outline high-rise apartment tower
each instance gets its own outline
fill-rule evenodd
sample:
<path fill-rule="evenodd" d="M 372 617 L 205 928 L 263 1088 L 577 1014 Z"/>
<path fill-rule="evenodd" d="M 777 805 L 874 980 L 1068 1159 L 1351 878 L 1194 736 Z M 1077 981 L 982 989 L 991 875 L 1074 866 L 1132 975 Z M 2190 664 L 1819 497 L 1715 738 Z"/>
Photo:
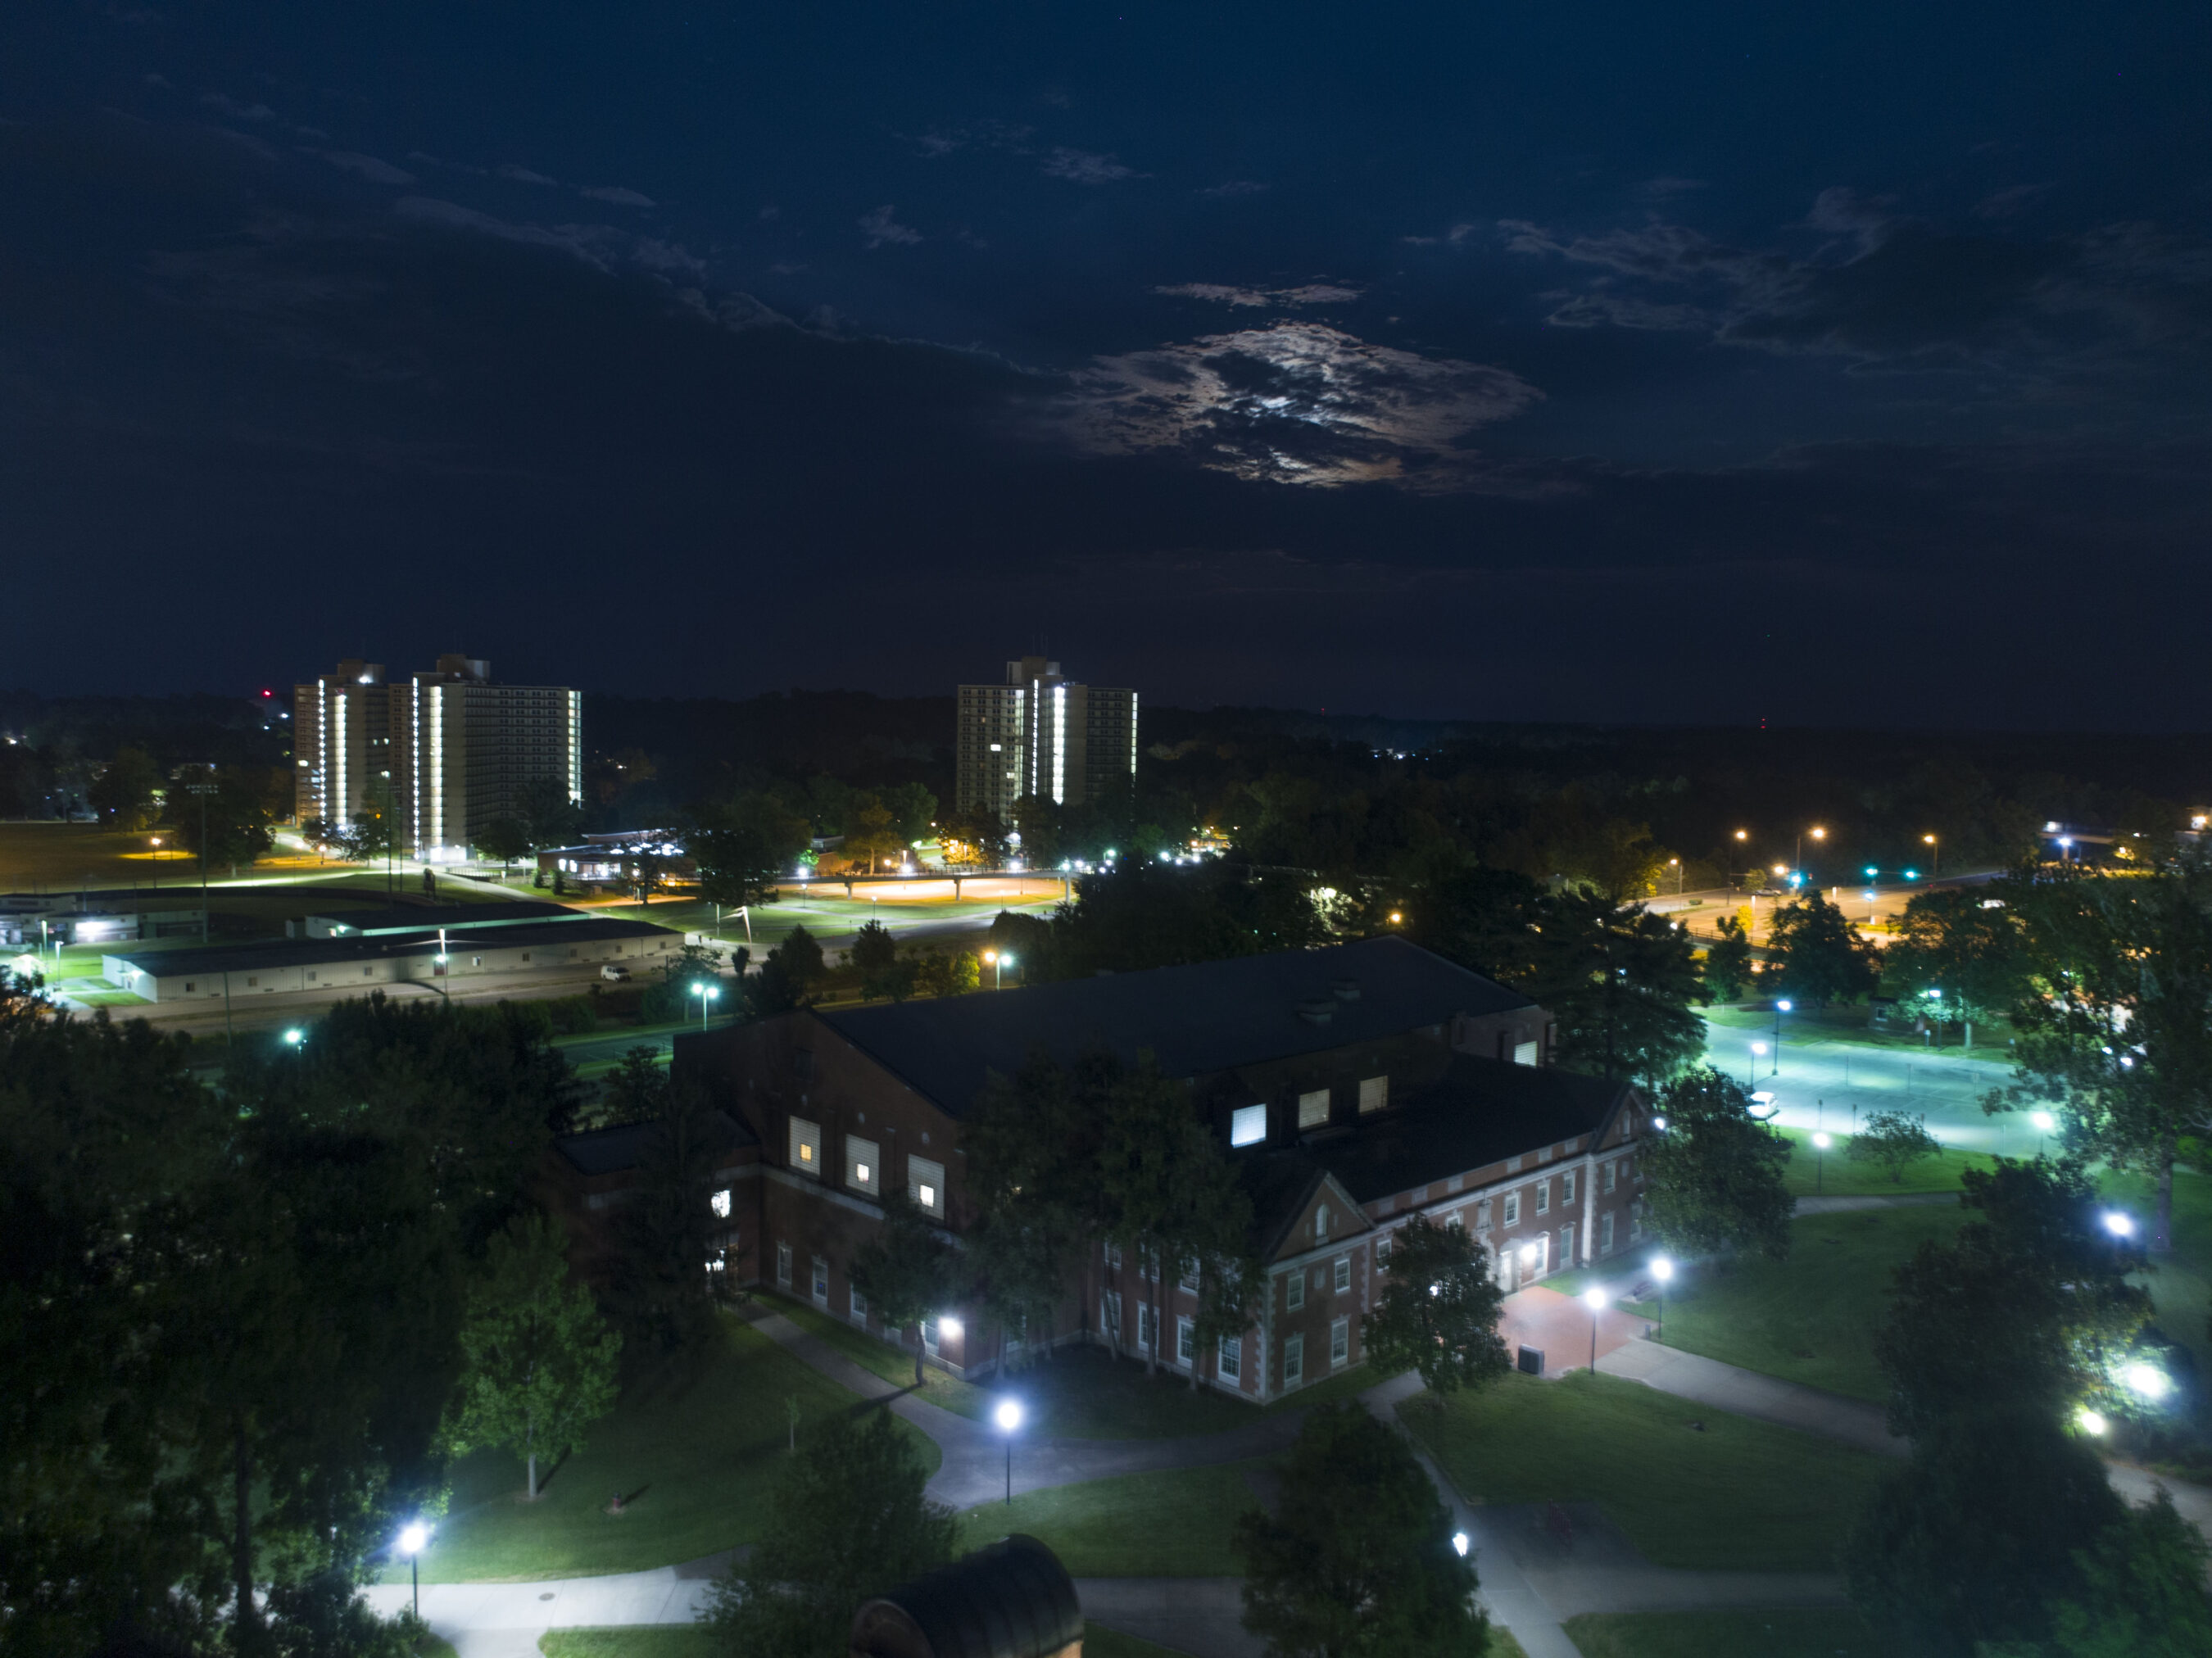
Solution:
<path fill-rule="evenodd" d="M 299 819 L 349 823 L 388 794 L 406 854 L 432 861 L 459 860 L 491 819 L 516 814 L 523 786 L 543 779 L 556 781 L 572 802 L 581 799 L 580 694 L 566 688 L 496 684 L 483 660 L 447 653 L 430 670 L 388 683 L 383 665 L 349 659 L 333 675 L 295 687 L 295 797 Z"/>
<path fill-rule="evenodd" d="M 961 811 L 985 811 L 1007 820 L 1014 802 L 1026 794 L 1069 805 L 1108 799 L 1133 787 L 1136 764 L 1138 694 L 1133 689 L 1092 687 L 1066 679 L 1059 663 L 1036 655 L 1007 663 L 1004 684 L 964 684 L 958 688 L 956 742 L 956 805 Z"/>

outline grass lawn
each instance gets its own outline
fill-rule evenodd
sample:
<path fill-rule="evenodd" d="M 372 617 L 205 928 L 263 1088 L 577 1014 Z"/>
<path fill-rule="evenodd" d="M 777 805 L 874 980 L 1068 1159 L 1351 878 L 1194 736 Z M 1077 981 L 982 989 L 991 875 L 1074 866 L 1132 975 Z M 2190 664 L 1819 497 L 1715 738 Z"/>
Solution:
<path fill-rule="evenodd" d="M 1993 1155 L 1948 1147 L 1906 1168 L 1897 1182 L 1877 1163 L 1852 1162 L 1846 1154 L 1850 1136 L 1845 1131 L 1830 1131 L 1833 1144 L 1823 1156 L 1812 1145 L 1810 1130 L 1778 1128 L 1792 1145 L 1792 1158 L 1784 1173 L 1788 1189 L 1796 1195 L 1898 1195 L 1960 1190 L 1960 1175 L 1968 1167 L 1987 1170 L 1995 1166 Z M 2032 1139 L 2014 1145 L 2014 1153 L 2033 1154 Z"/>
<path fill-rule="evenodd" d="M 1883 1649 L 1857 1613 L 1845 1607 L 1584 1615 L 1569 1619 L 1565 1630 L 1586 1658 L 1877 1658 Z"/>
<path fill-rule="evenodd" d="M 1826 1569 L 1864 1496 L 1892 1466 L 1885 1460 L 1830 1441 L 1674 1399 L 1649 1388 L 1604 1376 L 1577 1373 L 1552 1382 L 1514 1374 L 1474 1397 L 1456 1395 L 1439 1411 L 1418 1404 L 1400 1410 L 1400 1420 L 1431 1450 L 1468 1500 L 1500 1503 L 1594 1500 L 1650 1561 L 1667 1567 L 1778 1570 Z"/>
<path fill-rule="evenodd" d="M 1976 1041 L 1971 1052 L 1963 1046 L 1961 1028 L 1955 1023 L 1945 1026 L 1934 1047 L 1905 1019 L 1885 1025 L 1873 1024 L 1869 1007 L 1838 1005 L 1822 1010 L 1802 1009 L 1783 1016 L 1783 1042 L 1786 1047 L 1838 1041 L 1879 1048 L 2000 1060 L 2007 1059 L 2014 1029 L 2005 1019 L 1976 1022 Z M 1771 1006 L 1764 1008 L 1715 1007 L 1702 1014 L 1708 1023 L 1730 1029 L 1772 1032 L 1774 1017 Z"/>
<path fill-rule="evenodd" d="M 787 1454 L 786 1398 L 797 1395 L 803 1412 L 799 1433 L 859 1404 L 853 1394 L 817 1375 L 758 1333 L 729 1320 L 713 1350 L 684 1370 L 664 1370 L 631 1383 L 612 1415 L 593 1429 L 587 1448 L 545 1476 L 535 1505 L 521 1499 L 524 1469 L 511 1455 L 482 1452 L 455 1464 L 450 1509 L 421 1559 L 426 1582 L 511 1581 L 635 1570 L 680 1563 L 758 1538 L 766 1517 L 766 1489 Z M 933 1471 L 940 1459 L 935 1445 L 908 1429 Z M 625 1496 L 625 1512 L 614 1516 L 605 1508 L 616 1491 Z M 402 1565 L 390 1570 L 386 1581 L 405 1581 Z"/>
<path fill-rule="evenodd" d="M 544 1658 L 727 1658 L 708 1627 L 696 1624 L 550 1630 L 539 1637 L 538 1649 Z"/>
<path fill-rule="evenodd" d="M 2212 1176 L 2177 1171 L 2173 1181 L 2173 1254 L 2156 1260 L 2156 1270 L 2136 1279 L 2152 1294 L 2160 1330 L 2191 1349 L 2197 1360 L 2200 1376 L 2212 1376 L 2212 1341 L 2208 1341 L 2207 1316 L 2212 1314 Z M 2152 1181 L 2142 1176 L 2106 1172 L 2099 1182 L 2105 1193 L 2147 1223 L 2155 1212 Z"/>
<path fill-rule="evenodd" d="M 1237 1517 L 1261 1503 L 1247 1473 L 1267 1467 L 1265 1459 L 1245 1462 L 1132 1474 L 1017 1495 L 1012 1504 L 988 1503 L 962 1515 L 959 1549 L 970 1551 L 1015 1531 L 1036 1536 L 1051 1546 L 1073 1576 L 1220 1576 L 1241 1575 L 1242 1567 L 1229 1545 Z"/>
<path fill-rule="evenodd" d="M 1163 1370 L 1148 1382 L 1140 1359 L 1113 1358 L 1102 1347 L 1068 1346 L 1009 1376 L 1003 1385 L 989 1376 L 978 1384 L 959 1380 L 933 1368 L 926 1368 L 921 1398 L 973 1420 L 985 1420 L 1000 1396 L 1017 1392 L 1024 1402 L 1031 1430 L 1053 1436 L 1097 1439 L 1153 1438 L 1210 1433 L 1246 1425 L 1256 1418 L 1257 1408 L 1204 1388 L 1194 1393 L 1182 1374 Z M 912 1352 L 896 1349 L 822 1309 L 771 1293 L 763 1293 L 762 1301 L 872 1373 L 900 1387 L 911 1387 L 914 1373 Z M 1293 1394 L 1269 1409 L 1299 1408 L 1357 1393 L 1381 1379 L 1363 1365 Z"/>
<path fill-rule="evenodd" d="M 1742 1367 L 1878 1403 L 1888 1397 L 1871 1351 L 1875 1331 L 1887 1315 L 1890 1273 L 1925 1241 L 1948 1239 L 1968 1212 L 1947 1205 L 1860 1211 L 1808 1217 L 1793 1223 L 1791 1254 L 1781 1263 L 1746 1258 L 1723 1272 L 1704 1266 L 1683 1271 L 1665 1301 L 1664 1331 L 1667 1345 Z M 1638 1306 L 1649 1316 L 1657 1308 Z"/>

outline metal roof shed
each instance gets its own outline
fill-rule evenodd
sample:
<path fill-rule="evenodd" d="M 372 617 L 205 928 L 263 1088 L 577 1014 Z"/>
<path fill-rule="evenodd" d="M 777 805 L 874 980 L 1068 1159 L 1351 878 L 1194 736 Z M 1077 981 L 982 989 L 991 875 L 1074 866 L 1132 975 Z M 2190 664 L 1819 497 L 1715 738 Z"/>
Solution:
<path fill-rule="evenodd" d="M 1012 1534 L 896 1590 L 863 1603 L 855 1613 L 850 1639 L 851 1658 L 1080 1658 L 1084 1619 L 1073 1581 L 1050 1548 L 1030 1535 Z"/>

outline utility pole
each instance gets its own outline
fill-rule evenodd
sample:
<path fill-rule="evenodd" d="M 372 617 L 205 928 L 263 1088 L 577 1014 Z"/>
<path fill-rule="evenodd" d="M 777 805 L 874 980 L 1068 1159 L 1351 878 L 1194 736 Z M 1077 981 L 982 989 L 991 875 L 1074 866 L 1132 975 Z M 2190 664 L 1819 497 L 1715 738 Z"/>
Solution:
<path fill-rule="evenodd" d="M 198 859 L 203 887 L 203 945 L 210 942 L 208 904 L 207 859 L 208 849 L 207 800 L 215 792 L 215 784 L 211 780 L 187 785 L 188 792 L 199 797 L 202 833 L 198 850 Z"/>

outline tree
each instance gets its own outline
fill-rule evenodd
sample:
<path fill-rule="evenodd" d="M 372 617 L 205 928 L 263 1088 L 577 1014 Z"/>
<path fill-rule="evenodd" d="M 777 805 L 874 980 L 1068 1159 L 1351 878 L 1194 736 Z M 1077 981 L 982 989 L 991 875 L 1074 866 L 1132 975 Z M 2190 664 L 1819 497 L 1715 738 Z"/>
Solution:
<path fill-rule="evenodd" d="M 1881 954 L 1882 974 L 1891 987 L 1936 1016 L 1939 1023 L 1956 1019 L 1965 1023 L 1966 1046 L 1972 1048 L 1972 1024 L 2010 1009 L 2029 993 L 2028 959 L 2016 913 L 2002 898 L 1986 898 L 1982 889 L 1950 888 L 1921 892 L 1909 900 L 1895 938 Z"/>
<path fill-rule="evenodd" d="M 1977 1658 L 1999 1643 L 2025 1643 L 2032 1652 L 2051 1636 L 2051 1600 L 2079 1599 L 2084 1589 L 2074 1552 L 2123 1519 L 2123 1509 L 2094 1451 L 2041 1414 L 1993 1412 L 1948 1419 L 1917 1442 L 1911 1461 L 1877 1491 L 1846 1539 L 1843 1564 L 1851 1600 L 1893 1650 L 1917 1658 Z"/>
<path fill-rule="evenodd" d="M 1099 1235 L 1131 1250 L 1144 1265 L 1152 1339 L 1145 1348 L 1146 1375 L 1155 1375 L 1161 1348 L 1163 1288 L 1215 1254 L 1243 1253 L 1250 1207 L 1215 1136 L 1208 1132 L 1183 1085 L 1162 1075 L 1150 1054 L 1133 1069 L 1114 1079 L 1109 1090 L 1098 1157 Z"/>
<path fill-rule="evenodd" d="M 852 811 L 842 848 L 847 853 L 866 856 L 869 872 L 873 873 L 879 860 L 885 857 L 896 858 L 905 850 L 906 842 L 901 838 L 890 810 L 876 796 L 869 795 Z"/>
<path fill-rule="evenodd" d="M 1691 1063 L 1704 1051 L 1705 1027 L 1692 1006 L 1706 997 L 1688 933 L 1636 904 L 1625 908 L 1600 894 L 1570 890 L 1544 906 L 1534 944 L 1528 991 L 1558 1017 L 1558 1057 L 1566 1066 L 1612 1078 L 1635 1078 L 1656 1085 Z"/>
<path fill-rule="evenodd" d="M 1418 887 L 1396 908 L 1409 935 L 1424 945 L 1466 967 L 1519 988 L 1533 982 L 1545 895 L 1533 880 L 1512 871 L 1468 865 L 1455 859 L 1443 873 Z"/>
<path fill-rule="evenodd" d="M 1922 1436 L 1949 1419 L 1994 1409 L 2060 1423 L 2084 1405 L 2120 1417 L 2140 1408 L 2119 1377 L 2151 1313 L 2148 1294 L 2126 1279 L 2142 1262 L 2138 1251 L 2107 1235 L 2098 1222 L 2099 1196 L 2081 1163 L 2000 1159 L 1992 1171 L 1967 1170 L 1961 1202 L 1976 1214 L 1948 1243 L 1927 1242 L 1893 1274 L 1890 1317 L 1875 1339 L 1875 1356 L 1891 1387 L 1891 1426 L 1902 1435 Z"/>
<path fill-rule="evenodd" d="M 1707 950 L 1704 965 L 1704 980 L 1712 998 L 1723 1001 L 1735 1001 L 1750 975 L 1752 948 L 1748 935 L 1741 922 L 1733 916 L 1723 916 L 1717 925 L 1718 938 Z"/>
<path fill-rule="evenodd" d="M 754 1017 L 766 1017 L 810 1005 L 811 992 L 826 970 L 822 949 L 803 926 L 795 926 L 782 944 L 767 953 L 760 972 L 743 979 L 743 992 Z"/>
<path fill-rule="evenodd" d="M 715 1114 L 695 1083 L 672 1079 L 664 1096 L 663 1113 L 640 1145 L 636 1190 L 618 1212 L 617 1233 L 622 1247 L 616 1277 L 616 1309 L 639 1333 L 665 1351 L 696 1346 L 704 1340 L 712 1325 L 713 1297 L 708 1262 L 714 1251 L 709 1235 L 719 1229 L 712 1206 L 713 1176 L 721 1145 Z"/>
<path fill-rule="evenodd" d="M 861 975 L 863 995 L 872 998 L 886 997 L 901 1001 L 914 989 L 917 969 L 911 960 L 901 961 L 894 936 L 880 921 L 871 920 L 859 929 L 846 959 Z"/>
<path fill-rule="evenodd" d="M 1899 1109 L 1871 1112 L 1851 1138 L 1845 1154 L 1852 1163 L 1875 1163 L 1887 1170 L 1893 1183 L 1901 1183 L 1904 1171 L 1913 1163 L 1940 1153 L 1941 1144 L 1922 1127 L 1917 1119 Z"/>
<path fill-rule="evenodd" d="M 963 950 L 925 952 L 916 962 L 915 987 L 924 995 L 945 997 L 969 993 L 981 987 L 981 964 L 975 951 Z"/>
<path fill-rule="evenodd" d="M 1845 919 L 1840 908 L 1812 889 L 1773 915 L 1769 932 L 1769 950 L 1779 958 L 1790 993 L 1822 1008 L 1833 1000 L 1852 1001 L 1873 990 L 1879 978 L 1879 952 Z"/>
<path fill-rule="evenodd" d="M 1003 867 L 1007 855 L 1006 829 L 994 813 L 979 811 L 946 814 L 937 820 L 941 856 L 948 867 Z"/>
<path fill-rule="evenodd" d="M 1487 1619 L 1474 1607 L 1475 1570 L 1453 1548 L 1450 1518 L 1429 1479 L 1397 1435 L 1354 1402 L 1323 1406 L 1310 1412 L 1284 1467 L 1277 1515 L 1250 1509 L 1237 1521 L 1231 1545 L 1245 1562 L 1244 1625 L 1281 1658 L 1379 1658 L 1417 1652 L 1437 1658 L 1480 1658 L 1488 1643 Z"/>
<path fill-rule="evenodd" d="M 922 1494 L 931 1472 L 916 1448 L 915 1436 L 887 1412 L 876 1411 L 858 1424 L 842 1417 L 827 1420 L 799 1455 L 785 1461 L 772 1489 L 763 1540 L 714 1586 L 706 1619 L 726 1650 L 751 1658 L 812 1658 L 843 1649 L 857 1606 L 949 1562 L 958 1531 L 956 1519 Z"/>
<path fill-rule="evenodd" d="M 465 1369 L 449 1420 L 449 1438 L 457 1454 L 483 1446 L 511 1452 L 526 1460 L 528 1499 L 536 1500 L 539 1458 L 555 1461 L 582 1448 L 586 1430 L 609 1411 L 615 1400 L 620 1338 L 607 1327 L 586 1288 L 570 1280 L 562 1235 L 540 1215 L 518 1220 L 493 1239 L 480 1275 L 471 1291 L 460 1339 Z"/>
<path fill-rule="evenodd" d="M 489 821 L 476 836 L 475 849 L 480 856 L 495 860 L 504 868 L 529 855 L 533 848 L 528 830 L 520 819 L 511 816 L 502 816 Z"/>
<path fill-rule="evenodd" d="M 892 826 L 903 848 L 927 838 L 937 816 L 938 799 L 921 782 L 908 781 L 882 792 L 881 803 L 890 817 Z"/>
<path fill-rule="evenodd" d="M 574 844 L 584 829 L 583 814 L 566 780 L 556 776 L 542 776 L 524 781 L 514 793 L 512 814 L 523 826 L 532 851 L 538 851 Z"/>
<path fill-rule="evenodd" d="M 1061 909 L 1048 924 L 1052 935 L 1047 949 L 1022 956 L 1027 964 L 1048 967 L 1053 977 L 1085 977 L 1101 970 L 1123 972 L 1309 947 L 1325 942 L 1328 934 L 1304 878 L 1218 859 L 1194 868 L 1142 864 L 1077 878 L 1075 903 Z"/>
<path fill-rule="evenodd" d="M 1503 1293 L 1480 1248 L 1462 1227 L 1442 1225 L 1417 1216 L 1391 1233 L 1387 1276 L 1373 1310 L 1362 1317 L 1362 1339 L 1369 1361 L 1382 1374 L 1416 1369 L 1437 1406 L 1452 1392 L 1462 1388 L 1479 1389 L 1501 1379 L 1510 1368 L 1505 1344 L 1497 1327 L 1503 1313 Z"/>
<path fill-rule="evenodd" d="M 144 828 L 151 820 L 154 796 L 162 780 L 149 755 L 142 748 L 122 746 L 88 790 L 88 803 L 113 829 L 135 829 Z"/>
<path fill-rule="evenodd" d="M 2007 883 L 2007 901 L 2020 911 L 2038 991 L 2017 1008 L 2016 1084 L 1996 1108 L 2054 1096 L 2108 1161 L 2149 1175 L 2158 1193 L 2151 1244 L 2154 1254 L 2172 1250 L 2172 1171 L 2185 1139 L 2212 1135 L 2212 860 L 2195 851 L 2153 873 L 2100 876 L 2073 865 Z"/>
<path fill-rule="evenodd" d="M 882 1222 L 876 1233 L 856 1250 L 850 1264 L 851 1280 L 889 1331 L 896 1331 L 934 1317 L 958 1298 L 960 1264 L 951 1247 L 937 1225 L 907 1193 L 893 1191 L 884 1200 Z M 923 1382 L 924 1346 L 918 1340 L 915 1351 L 915 1386 Z"/>
<path fill-rule="evenodd" d="M 787 878 L 811 842 L 811 826 L 805 817 L 790 809 L 777 795 L 763 791 L 741 793 L 701 815 L 685 834 L 685 846 L 700 874 L 702 896 L 709 902 L 734 908 L 773 902 L 778 880 Z"/>
<path fill-rule="evenodd" d="M 267 852 L 274 843 L 266 805 L 252 780 L 235 768 L 198 768 L 184 770 L 167 794 L 166 833 L 199 858 L 204 865 L 246 864 Z"/>
<path fill-rule="evenodd" d="M 1675 1078 L 1658 1096 L 1653 1121 L 1666 1125 L 1646 1139 L 1640 1155 L 1647 1182 L 1647 1219 L 1652 1232 L 1671 1247 L 1686 1254 L 1721 1255 L 1755 1248 L 1771 1259 L 1781 1260 L 1789 1253 L 1793 1201 L 1783 1178 L 1791 1152 L 1788 1143 L 1749 1114 L 1750 1097 L 1734 1080 L 1708 1066 Z"/>
<path fill-rule="evenodd" d="M 1197 1303 L 1193 1317 L 1193 1340 L 1200 1361 L 1192 1365 L 1191 1388 L 1197 1391 L 1201 1368 L 1217 1375 L 1221 1342 L 1239 1337 L 1255 1323 L 1263 1305 L 1268 1281 L 1265 1267 L 1246 1242 L 1240 1238 L 1237 1248 L 1211 1253 L 1201 1260 Z M 1250 1212 L 1248 1198 L 1241 1213 L 1224 1221 L 1224 1233 L 1231 1222 L 1249 1231 Z"/>
<path fill-rule="evenodd" d="M 640 1044 L 626 1048 L 615 1070 L 604 1081 L 596 1127 L 608 1127 L 653 1121 L 665 1114 L 670 1074 L 659 1062 L 659 1052 L 650 1045 Z"/>
<path fill-rule="evenodd" d="M 2198 1529 L 2177 1514 L 2169 1494 L 2161 1487 L 2150 1504 L 2127 1513 L 2100 1533 L 2092 1548 L 2074 1552 L 2078 1586 L 2072 1597 L 2055 1598 L 2051 1606 L 2053 1650 L 2063 1658 L 2193 1658 L 2212 1650 L 2212 1605 L 2203 1588 L 2208 1546 Z"/>

